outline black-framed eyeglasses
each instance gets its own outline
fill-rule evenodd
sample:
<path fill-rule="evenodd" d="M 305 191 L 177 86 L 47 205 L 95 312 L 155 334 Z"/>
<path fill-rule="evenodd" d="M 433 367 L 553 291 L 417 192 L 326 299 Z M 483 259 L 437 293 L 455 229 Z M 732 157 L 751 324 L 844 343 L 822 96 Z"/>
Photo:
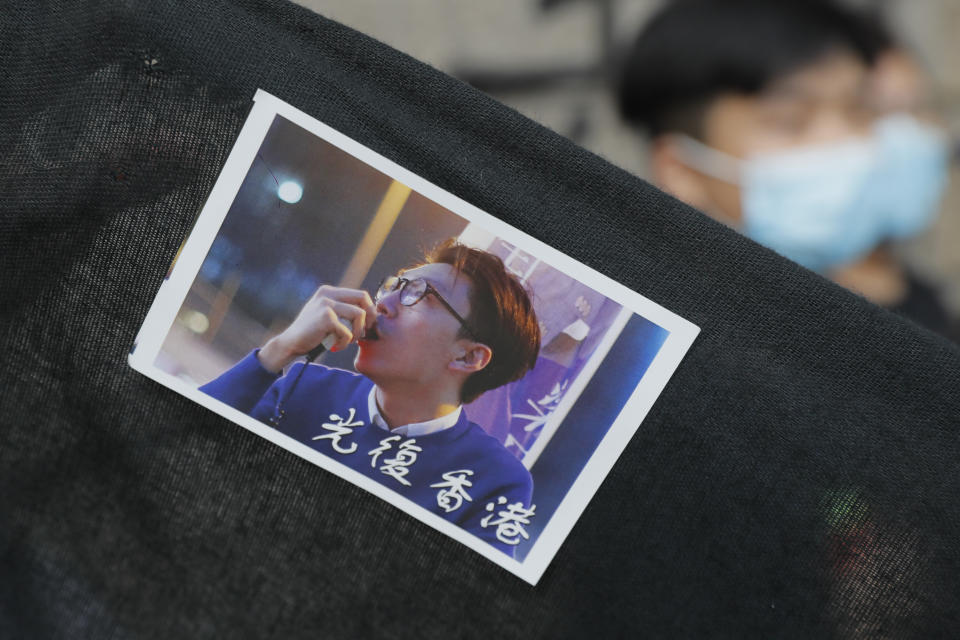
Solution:
<path fill-rule="evenodd" d="M 389 294 L 399 290 L 399 301 L 404 306 L 411 306 L 415 305 L 428 295 L 433 295 L 462 325 L 474 340 L 477 340 L 477 334 L 467 322 L 440 293 L 433 285 L 423 278 L 416 278 L 410 279 L 398 276 L 390 276 L 382 281 L 377 291 L 375 300 L 379 301 Z"/>

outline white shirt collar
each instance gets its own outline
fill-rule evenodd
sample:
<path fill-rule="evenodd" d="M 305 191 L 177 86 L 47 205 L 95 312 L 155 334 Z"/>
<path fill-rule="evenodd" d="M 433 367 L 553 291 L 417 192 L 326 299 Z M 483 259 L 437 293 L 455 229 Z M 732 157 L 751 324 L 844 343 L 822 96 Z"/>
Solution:
<path fill-rule="evenodd" d="M 370 423 L 386 431 L 408 437 L 416 437 L 441 431 L 454 426 L 459 420 L 463 408 L 459 405 L 455 411 L 435 419 L 423 422 L 409 424 L 390 429 L 380 411 L 376 398 L 376 385 L 371 390 L 368 397 L 368 407 L 370 418 Z"/>

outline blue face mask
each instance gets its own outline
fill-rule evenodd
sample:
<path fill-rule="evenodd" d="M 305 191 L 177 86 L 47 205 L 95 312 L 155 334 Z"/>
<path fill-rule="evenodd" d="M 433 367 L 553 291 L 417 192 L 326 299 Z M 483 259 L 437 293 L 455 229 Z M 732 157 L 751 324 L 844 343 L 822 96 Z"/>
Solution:
<path fill-rule="evenodd" d="M 892 238 L 902 238 L 915 235 L 927 229 L 935 220 L 948 180 L 950 147 L 948 137 L 939 128 L 926 124 L 907 114 L 894 114 L 881 119 L 876 126 L 876 134 L 881 151 L 880 166 L 870 195 L 878 201 L 869 207 L 882 211 L 885 236 Z"/>
<path fill-rule="evenodd" d="M 742 161 L 686 137 L 679 138 L 686 163 L 700 171 L 740 186 L 743 218 L 740 230 L 750 238 L 813 270 L 822 271 L 859 260 L 888 237 L 898 237 L 898 232 L 914 231 L 929 223 L 941 194 L 920 198 L 918 193 L 930 188 L 932 170 L 938 165 L 931 161 L 922 169 L 917 163 L 901 162 L 897 156 L 906 146 L 903 127 L 889 129 L 898 135 L 883 136 L 884 129 L 878 126 L 876 136 L 831 144 L 756 155 Z"/>
<path fill-rule="evenodd" d="M 743 215 L 743 232 L 756 241 L 813 270 L 823 271 L 833 266 L 853 262 L 870 252 L 882 240 L 876 214 L 863 206 L 877 158 L 877 149 L 870 140 L 857 140 L 844 143 L 753 157 L 742 164 L 741 194 Z"/>

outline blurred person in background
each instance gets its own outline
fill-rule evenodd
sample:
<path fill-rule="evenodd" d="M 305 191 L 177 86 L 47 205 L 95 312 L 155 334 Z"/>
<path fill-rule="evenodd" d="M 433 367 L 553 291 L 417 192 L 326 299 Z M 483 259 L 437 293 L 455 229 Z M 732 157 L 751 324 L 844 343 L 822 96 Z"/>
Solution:
<path fill-rule="evenodd" d="M 826 0 L 676 0 L 651 17 L 624 61 L 618 98 L 623 116 L 649 133 L 652 179 L 666 191 L 785 256 L 880 304 L 956 340 L 956 327 L 934 289 L 900 263 L 890 250 L 890 242 L 921 233 L 934 221 L 946 183 L 949 156 L 947 138 L 924 104 L 924 75 L 906 51 L 897 46 L 878 20 Z"/>

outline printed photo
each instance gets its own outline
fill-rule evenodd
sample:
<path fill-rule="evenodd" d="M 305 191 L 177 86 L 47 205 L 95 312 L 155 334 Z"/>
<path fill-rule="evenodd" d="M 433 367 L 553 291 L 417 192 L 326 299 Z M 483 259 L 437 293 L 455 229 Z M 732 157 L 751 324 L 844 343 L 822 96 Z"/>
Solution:
<path fill-rule="evenodd" d="M 159 291 L 129 358 L 132 367 L 291 452 L 363 488 L 535 585 L 697 335 L 697 327 L 642 296 L 465 202 L 261 90 L 222 173 Z"/>

